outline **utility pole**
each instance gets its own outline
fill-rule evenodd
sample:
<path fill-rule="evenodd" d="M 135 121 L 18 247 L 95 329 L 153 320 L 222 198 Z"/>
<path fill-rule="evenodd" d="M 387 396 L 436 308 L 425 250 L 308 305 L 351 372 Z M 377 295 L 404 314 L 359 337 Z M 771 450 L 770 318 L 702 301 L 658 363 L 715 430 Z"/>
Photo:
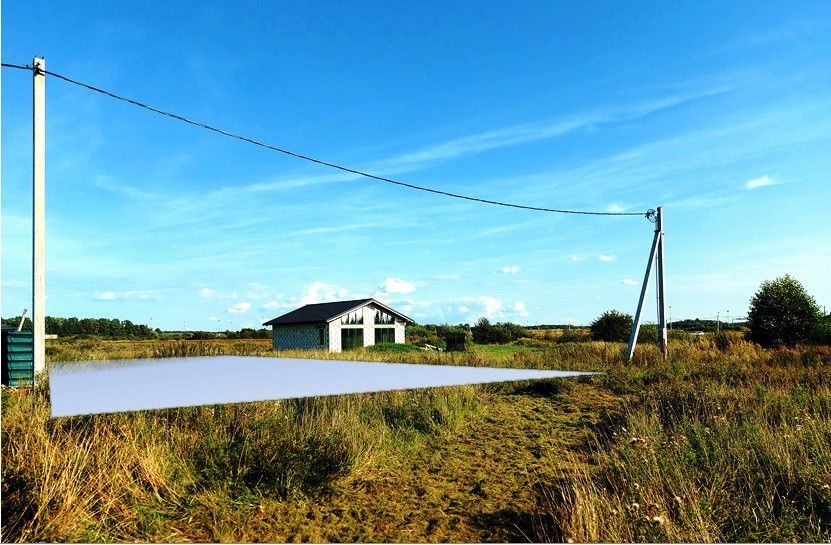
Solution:
<path fill-rule="evenodd" d="M 32 311 L 33 333 L 33 353 L 34 373 L 37 374 L 45 369 L 45 291 L 46 285 L 45 262 L 46 258 L 45 237 L 46 222 L 45 209 L 45 90 L 45 59 L 36 56 L 33 60 L 33 223 L 33 298 Z"/>
<path fill-rule="evenodd" d="M 22 331 L 23 326 L 25 322 L 26 315 L 28 311 L 29 310 L 24 308 L 21 318 L 18 325 L 17 330 L 18 332 Z"/>
<path fill-rule="evenodd" d="M 662 207 L 658 207 L 656 217 L 656 230 L 658 242 L 657 255 L 657 278 L 658 299 L 657 303 L 658 307 L 659 326 L 659 344 L 663 359 L 666 360 L 668 353 L 668 342 L 666 312 L 665 286 L 664 275 L 664 244 L 663 221 Z"/>
<path fill-rule="evenodd" d="M 643 313 L 643 309 L 646 298 L 651 273 L 661 235 L 657 218 L 655 232 L 649 256 L 637 308 L 630 335 L 627 351 L 627 359 L 631 360 L 636 346 Z M 660 216 L 660 207 L 657 213 Z"/>

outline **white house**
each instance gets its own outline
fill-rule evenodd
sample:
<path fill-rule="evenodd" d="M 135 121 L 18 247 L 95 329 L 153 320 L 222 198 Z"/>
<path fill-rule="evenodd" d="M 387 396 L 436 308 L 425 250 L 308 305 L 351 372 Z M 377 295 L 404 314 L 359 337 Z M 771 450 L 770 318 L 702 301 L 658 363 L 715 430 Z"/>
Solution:
<path fill-rule="evenodd" d="M 405 343 L 405 325 L 413 321 L 408 317 L 371 298 L 365 299 L 315 304 L 309 304 L 264 323 L 273 327 L 273 346 L 274 350 L 287 349 L 327 349 L 333 352 L 339 352 L 345 349 L 361 346 L 371 346 L 378 343 Z"/>

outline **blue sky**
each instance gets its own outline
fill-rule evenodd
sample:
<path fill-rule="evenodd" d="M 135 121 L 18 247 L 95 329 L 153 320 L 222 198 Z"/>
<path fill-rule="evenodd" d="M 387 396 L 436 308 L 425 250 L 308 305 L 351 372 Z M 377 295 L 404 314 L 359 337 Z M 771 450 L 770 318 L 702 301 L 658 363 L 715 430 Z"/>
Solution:
<path fill-rule="evenodd" d="M 429 3 L 45 2 L 33 18 L 29 2 L 7 1 L 2 14 L 3 62 L 30 63 L 34 54 L 46 56 L 49 69 L 266 142 L 415 183 L 482 197 L 557 208 L 636 211 L 665 206 L 668 296 L 672 318 L 742 316 L 760 282 L 788 272 L 803 282 L 820 304 L 831 306 L 828 204 L 831 200 L 831 5 L 825 2 L 648 4 L 528 2 Z M 492 207 L 412 191 L 326 169 L 190 127 L 50 78 L 47 82 L 47 308 L 49 315 L 118 317 L 174 330 L 250 327 L 307 302 L 376 295 L 421 322 L 473 322 L 480 316 L 524 323 L 587 322 L 608 308 L 633 313 L 651 239 L 651 224 L 640 218 L 563 216 Z M 30 306 L 31 76 L 26 72 L 2 70 L 2 312 L 5 317 Z"/>

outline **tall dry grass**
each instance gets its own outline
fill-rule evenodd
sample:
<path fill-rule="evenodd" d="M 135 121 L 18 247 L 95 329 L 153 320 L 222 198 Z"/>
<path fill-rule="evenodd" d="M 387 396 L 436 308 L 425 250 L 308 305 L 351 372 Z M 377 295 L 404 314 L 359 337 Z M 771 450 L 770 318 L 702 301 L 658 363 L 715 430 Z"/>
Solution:
<path fill-rule="evenodd" d="M 583 450 L 563 455 L 575 457 L 560 481 L 544 483 L 532 539 L 544 541 L 831 541 L 831 348 L 823 347 L 765 350 L 732 334 L 671 341 L 669 362 L 663 363 L 655 346 L 641 345 L 633 362 L 625 362 L 620 343 L 554 342 L 528 346 L 477 346 L 468 353 L 389 352 L 367 349 L 336 355 L 320 352 L 282 352 L 282 356 L 541 368 L 606 370 L 606 374 L 586 381 L 621 400 L 617 409 L 602 413 Z M 511 394 L 512 388 L 493 386 L 390 393 L 50 419 L 47 391 L 2 391 L 2 539 L 6 541 L 128 541 L 257 540 L 248 530 L 263 498 L 321 496 L 345 479 L 358 478 L 369 465 L 386 463 L 393 452 L 403 452 L 429 435 L 451 433 L 476 413 L 482 391 Z M 88 341 L 49 343 L 51 361 L 221 354 L 274 355 L 267 341 Z M 536 395 L 567 395 L 573 388 L 562 387 Z"/>
<path fill-rule="evenodd" d="M 827 541 L 831 538 L 831 347 L 810 347 L 765 351 L 734 336 L 727 343 L 712 339 L 674 348 L 670 363 L 651 362 L 632 366 L 614 363 L 601 381 L 625 400 L 620 411 L 608 414 L 586 448 L 594 469 L 575 463 L 574 474 L 548 486 L 542 496 L 535 538 L 542 541 L 610 542 Z"/>
<path fill-rule="evenodd" d="M 324 494 L 341 479 L 358 477 L 367 465 L 384 463 L 388 453 L 425 435 L 448 433 L 479 407 L 474 387 L 344 396 L 50 419 L 47 383 L 35 390 L 2 390 L 2 540 L 7 541 L 124 541 L 257 540 L 247 532 L 244 520 L 255 512 L 262 499 Z M 95 344 L 87 350 L 68 347 L 63 354 L 77 349 L 84 359 L 108 357 L 115 351 L 128 357 L 159 355 L 159 345 L 140 343 L 132 350 Z M 189 356 L 235 350 L 228 343 L 184 349 Z M 168 355 L 182 355 L 182 349 L 162 347 Z"/>

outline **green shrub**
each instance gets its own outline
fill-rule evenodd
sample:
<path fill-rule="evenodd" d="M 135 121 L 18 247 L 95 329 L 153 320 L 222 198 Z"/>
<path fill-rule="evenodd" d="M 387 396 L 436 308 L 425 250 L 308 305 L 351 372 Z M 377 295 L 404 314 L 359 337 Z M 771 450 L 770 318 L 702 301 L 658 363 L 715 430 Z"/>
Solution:
<path fill-rule="evenodd" d="M 508 322 L 491 324 L 489 320 L 483 316 L 472 329 L 473 341 L 479 344 L 506 344 L 528 336 L 527 330 L 520 325 Z"/>
<path fill-rule="evenodd" d="M 816 341 L 821 336 L 823 316 L 814 298 L 810 296 L 800 282 L 790 276 L 786 275 L 771 281 L 763 282 L 759 290 L 751 299 L 747 322 L 750 331 L 749 339 L 765 347 L 792 346 L 801 342 Z"/>
<path fill-rule="evenodd" d="M 367 348 L 371 351 L 400 353 L 417 352 L 421 352 L 422 349 L 412 344 L 398 343 L 379 343 Z"/>
<path fill-rule="evenodd" d="M 589 331 L 584 329 L 569 328 L 564 330 L 557 340 L 558 343 L 581 342 L 587 342 L 591 340 L 591 336 Z"/>
<path fill-rule="evenodd" d="M 611 310 L 604 313 L 593 322 L 590 326 L 591 338 L 595 340 L 609 342 L 627 342 L 628 340 L 633 321 L 631 315 L 621 313 L 615 310 Z"/>
<path fill-rule="evenodd" d="M 406 337 L 408 343 L 417 346 L 424 346 L 428 344 L 444 349 L 444 339 L 440 337 L 436 326 L 432 325 L 425 325 L 413 324 L 406 327 Z"/>
<path fill-rule="evenodd" d="M 655 324 L 642 324 L 639 329 L 638 338 L 638 344 L 653 343 L 657 343 L 658 339 L 658 326 Z M 628 341 L 629 334 L 627 332 L 626 341 Z"/>

